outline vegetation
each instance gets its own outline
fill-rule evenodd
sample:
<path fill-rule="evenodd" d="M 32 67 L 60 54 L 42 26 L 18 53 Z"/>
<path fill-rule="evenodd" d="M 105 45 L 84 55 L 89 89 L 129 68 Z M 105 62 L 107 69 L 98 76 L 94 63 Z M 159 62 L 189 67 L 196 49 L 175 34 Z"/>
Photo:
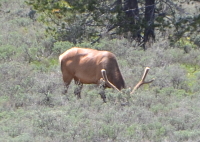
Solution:
<path fill-rule="evenodd" d="M 103 37 L 100 41 L 92 44 L 85 39 L 82 42 L 74 44 L 73 42 L 55 40 L 55 38 L 45 32 L 47 26 L 30 17 L 30 7 L 25 4 L 23 0 L 14 1 L 0 0 L 0 60 L 0 141 L 14 141 L 18 142 L 29 141 L 76 141 L 80 142 L 93 141 L 140 141 L 138 142 L 151 141 L 157 142 L 166 141 L 200 141 L 200 112 L 199 108 L 200 90 L 199 86 L 200 80 L 200 64 L 199 35 L 194 36 L 189 34 L 181 37 L 178 41 L 168 40 L 162 35 L 158 36 L 151 47 L 144 51 L 139 47 L 135 47 L 135 42 L 121 36 L 114 38 Z M 63 84 L 58 59 L 58 55 L 73 46 L 78 46 L 110 51 L 116 54 L 120 68 L 125 80 L 127 87 L 133 87 L 140 79 L 145 67 L 149 66 L 151 69 L 147 77 L 150 78 L 155 78 L 155 81 L 148 85 L 142 87 L 131 96 L 128 95 L 129 89 L 124 89 L 122 94 L 107 88 L 106 93 L 108 101 L 104 104 L 98 93 L 98 88 L 94 85 L 84 85 L 82 92 L 82 99 L 78 100 L 73 93 L 76 86 L 72 83 L 67 94 L 63 95 Z M 165 31 L 172 35 L 171 31 Z M 183 4 L 188 5 L 185 0 Z M 39 13 L 36 18 L 40 16 Z"/>
<path fill-rule="evenodd" d="M 174 42 L 180 39 L 183 35 L 187 35 L 189 34 L 194 36 L 198 33 L 200 21 L 199 6 L 199 2 L 183 0 L 179 1 L 163 0 L 109 0 L 104 1 L 100 0 L 87 0 L 83 1 L 77 0 L 59 0 L 55 1 L 47 0 L 27 0 L 27 3 L 40 13 L 39 20 L 45 24 L 46 24 L 46 31 L 54 37 L 55 39 L 60 40 L 69 41 L 75 43 L 79 43 L 86 39 L 94 43 L 105 37 L 110 38 L 115 38 L 118 36 L 122 36 L 133 41 L 133 40 L 145 49 L 148 47 L 148 42 L 155 41 L 155 37 L 160 35 L 160 33 L 164 34 L 165 36 L 169 38 Z"/>

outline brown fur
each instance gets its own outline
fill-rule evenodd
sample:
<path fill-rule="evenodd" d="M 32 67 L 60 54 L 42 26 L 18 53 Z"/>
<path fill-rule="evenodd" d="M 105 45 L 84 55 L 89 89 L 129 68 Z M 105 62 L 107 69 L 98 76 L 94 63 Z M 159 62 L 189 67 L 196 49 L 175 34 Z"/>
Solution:
<path fill-rule="evenodd" d="M 106 51 L 100 51 L 92 49 L 84 48 L 72 47 L 74 48 L 69 49 L 59 56 L 59 58 L 61 65 L 61 70 L 63 75 L 63 79 L 67 87 L 69 85 L 72 79 L 74 79 L 76 83 L 77 82 L 84 84 L 99 84 L 99 82 L 102 77 L 101 70 L 104 69 L 106 70 L 108 78 L 108 80 L 120 90 L 125 87 L 124 79 L 123 78 L 119 69 L 115 55 L 113 53 Z"/>

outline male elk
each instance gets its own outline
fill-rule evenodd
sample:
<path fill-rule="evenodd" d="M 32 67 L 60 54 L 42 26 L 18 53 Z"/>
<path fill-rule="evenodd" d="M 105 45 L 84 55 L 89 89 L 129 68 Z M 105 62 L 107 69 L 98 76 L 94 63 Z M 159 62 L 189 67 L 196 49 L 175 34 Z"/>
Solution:
<path fill-rule="evenodd" d="M 74 78 L 75 84 L 79 86 L 79 89 L 74 92 L 77 97 L 81 99 L 81 95 L 80 95 L 83 84 L 99 84 L 104 83 L 103 88 L 105 89 L 106 87 L 113 88 L 119 91 L 124 88 L 125 88 L 125 84 L 119 68 L 118 65 L 116 58 L 114 54 L 108 51 L 100 51 L 92 49 L 84 48 L 74 47 L 70 49 L 69 49 L 59 56 L 59 60 L 61 65 L 61 69 L 63 77 L 63 80 L 66 86 L 66 90 L 65 91 L 66 93 L 70 83 Z M 146 68 L 142 79 L 135 87 L 131 93 L 132 93 L 143 84 L 152 82 L 153 80 L 146 82 L 144 80 L 146 76 L 149 69 L 150 68 Z M 104 93 L 100 93 L 101 97 L 102 98 L 105 103 L 106 101 L 106 97 Z"/>

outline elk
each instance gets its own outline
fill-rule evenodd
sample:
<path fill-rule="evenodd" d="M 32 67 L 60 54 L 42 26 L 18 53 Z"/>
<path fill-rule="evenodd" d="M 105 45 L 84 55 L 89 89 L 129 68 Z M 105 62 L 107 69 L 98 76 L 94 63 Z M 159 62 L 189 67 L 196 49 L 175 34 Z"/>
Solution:
<path fill-rule="evenodd" d="M 61 70 L 64 82 L 66 87 L 65 92 L 66 93 L 69 86 L 72 80 L 74 80 L 79 89 L 75 89 L 74 94 L 79 98 L 81 98 L 81 95 L 80 95 L 83 84 L 97 84 L 101 86 L 102 86 L 103 90 L 107 88 L 113 88 L 120 92 L 121 89 L 125 88 L 125 83 L 119 68 L 116 58 L 116 56 L 112 53 L 108 51 L 102 51 L 86 48 L 72 47 L 59 56 L 59 60 L 61 65 Z M 146 82 L 144 81 L 149 69 L 148 67 L 147 67 L 140 82 L 137 84 L 131 92 L 131 94 L 138 88 L 142 85 L 147 83 L 151 83 L 153 80 Z M 103 91 L 100 94 L 104 102 L 106 102 L 106 97 L 104 91 Z"/>

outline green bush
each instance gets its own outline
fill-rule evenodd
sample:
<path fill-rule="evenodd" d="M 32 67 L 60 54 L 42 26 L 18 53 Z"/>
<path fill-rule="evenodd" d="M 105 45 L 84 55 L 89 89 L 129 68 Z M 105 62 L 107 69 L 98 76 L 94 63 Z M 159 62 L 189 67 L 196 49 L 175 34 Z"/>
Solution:
<path fill-rule="evenodd" d="M 5 62 L 6 61 L 14 60 L 16 57 L 16 55 L 21 51 L 19 49 L 11 45 L 3 45 L 1 46 L 0 47 L 0 60 Z"/>
<path fill-rule="evenodd" d="M 200 35 L 197 35 L 194 40 L 194 44 L 198 46 L 199 48 L 200 46 Z"/>
<path fill-rule="evenodd" d="M 61 42 L 63 41 L 54 43 L 54 45 L 53 50 L 54 54 L 58 55 L 63 53 L 65 51 L 71 48 L 72 47 L 76 46 L 75 45 L 69 42 Z"/>

